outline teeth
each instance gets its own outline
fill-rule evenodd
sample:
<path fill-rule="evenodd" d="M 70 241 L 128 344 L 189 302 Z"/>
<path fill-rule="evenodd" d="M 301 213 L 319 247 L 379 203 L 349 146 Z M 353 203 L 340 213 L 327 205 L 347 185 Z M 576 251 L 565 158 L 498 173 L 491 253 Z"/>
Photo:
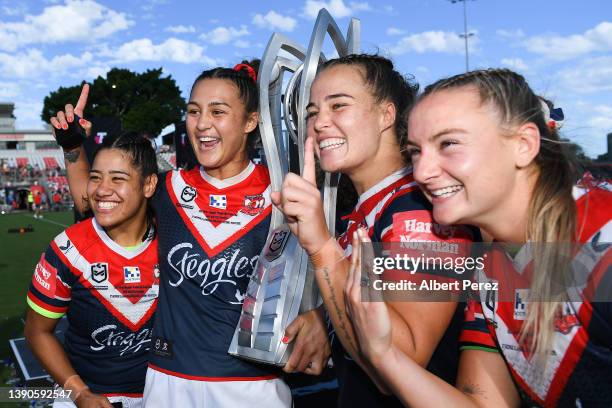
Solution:
<path fill-rule="evenodd" d="M 98 207 L 101 209 L 110 209 L 114 208 L 119 204 L 115 202 L 98 201 Z"/>
<path fill-rule="evenodd" d="M 338 147 L 346 143 L 347 142 L 343 139 L 339 138 L 329 138 L 331 139 L 326 139 L 319 143 L 319 146 L 320 150 L 330 149 Z"/>
<path fill-rule="evenodd" d="M 463 186 L 459 185 L 454 185 L 456 186 L 451 186 L 439 189 L 434 190 L 430 190 L 431 194 L 436 197 L 440 197 L 452 195 L 454 193 L 463 189 Z"/>
<path fill-rule="evenodd" d="M 198 139 L 200 140 L 198 141 L 203 142 L 211 142 L 219 140 L 218 138 L 212 137 L 202 137 Z"/>

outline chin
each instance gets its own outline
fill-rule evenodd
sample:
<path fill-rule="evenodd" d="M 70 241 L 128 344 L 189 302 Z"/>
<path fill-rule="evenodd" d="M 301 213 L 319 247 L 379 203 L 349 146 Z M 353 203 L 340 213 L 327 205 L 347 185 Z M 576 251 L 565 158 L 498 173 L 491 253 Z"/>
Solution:
<path fill-rule="evenodd" d="M 459 224 L 463 223 L 462 218 L 458 212 L 446 209 L 444 210 L 440 209 L 436 209 L 436 206 L 434 206 L 433 211 L 433 217 L 435 222 L 442 225 L 448 225 Z"/>

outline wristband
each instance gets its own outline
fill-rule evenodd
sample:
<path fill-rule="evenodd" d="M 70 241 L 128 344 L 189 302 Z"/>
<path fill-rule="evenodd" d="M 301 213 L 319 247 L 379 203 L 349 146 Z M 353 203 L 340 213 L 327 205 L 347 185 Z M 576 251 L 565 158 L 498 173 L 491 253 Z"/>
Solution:
<path fill-rule="evenodd" d="M 71 376 L 65 381 L 63 388 L 65 390 L 71 390 L 74 395 L 71 394 L 70 397 L 72 401 L 76 401 L 80 394 L 85 390 L 89 389 L 89 387 L 85 384 L 84 384 L 82 380 L 78 374 L 75 374 Z M 73 386 L 69 386 L 69 383 L 74 380 L 75 381 L 79 381 L 83 384 L 79 386 L 79 383 L 75 384 L 74 389 Z"/>
<path fill-rule="evenodd" d="M 68 129 L 56 129 L 54 130 L 57 143 L 64 149 L 64 151 L 72 150 L 82 145 L 86 137 L 85 129 L 79 124 L 80 119 L 81 118 L 74 114 L 74 119 L 72 123 L 68 123 Z"/>

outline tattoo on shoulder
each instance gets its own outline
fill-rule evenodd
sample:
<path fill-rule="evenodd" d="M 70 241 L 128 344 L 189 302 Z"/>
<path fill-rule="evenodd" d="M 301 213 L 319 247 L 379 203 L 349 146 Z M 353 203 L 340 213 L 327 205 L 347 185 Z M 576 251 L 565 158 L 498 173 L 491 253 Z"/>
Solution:
<path fill-rule="evenodd" d="M 467 382 L 460 387 L 460 390 L 464 393 L 470 395 L 477 395 L 484 396 L 485 394 L 481 387 L 479 385 L 472 382 Z"/>
<path fill-rule="evenodd" d="M 80 154 L 80 149 L 74 149 L 76 150 L 66 151 L 64 152 L 64 156 L 65 160 L 71 163 L 75 163 L 78 159 Z"/>
<path fill-rule="evenodd" d="M 340 306 L 337 301 L 335 291 L 331 281 L 331 279 L 328 268 L 323 268 L 324 278 L 329 288 L 330 292 L 330 297 L 334 307 L 334 309 L 338 317 L 339 328 L 342 331 L 345 338 L 350 345 L 357 351 L 357 346 L 348 329 L 346 319 L 344 319 L 345 313 L 341 310 Z"/>

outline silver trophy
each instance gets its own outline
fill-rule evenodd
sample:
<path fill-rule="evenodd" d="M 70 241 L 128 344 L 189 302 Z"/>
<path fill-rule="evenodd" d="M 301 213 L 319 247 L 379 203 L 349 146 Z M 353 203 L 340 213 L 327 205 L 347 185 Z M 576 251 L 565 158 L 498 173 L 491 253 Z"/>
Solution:
<path fill-rule="evenodd" d="M 273 191 L 280 191 L 284 176 L 290 171 L 302 172 L 304 160 L 304 147 L 306 135 L 306 110 L 311 86 L 319 66 L 326 58 L 322 51 L 324 39 L 329 35 L 339 56 L 359 52 L 360 20 L 352 19 L 345 39 L 327 9 L 320 9 L 307 50 L 298 44 L 278 33 L 272 35 L 262 58 L 258 75 L 260 102 L 260 114 L 259 127 Z M 269 234 L 250 281 L 244 301 L 241 316 L 228 353 L 250 360 L 282 366 L 287 362 L 292 348 L 281 341 L 286 328 L 300 312 L 311 310 L 320 304 L 318 291 L 314 279 L 314 271 L 309 266 L 308 256 L 289 229 L 281 212 L 273 207 Z M 326 220 L 332 235 L 335 228 L 335 211 L 336 193 L 339 175 L 326 173 L 323 191 Z"/>

